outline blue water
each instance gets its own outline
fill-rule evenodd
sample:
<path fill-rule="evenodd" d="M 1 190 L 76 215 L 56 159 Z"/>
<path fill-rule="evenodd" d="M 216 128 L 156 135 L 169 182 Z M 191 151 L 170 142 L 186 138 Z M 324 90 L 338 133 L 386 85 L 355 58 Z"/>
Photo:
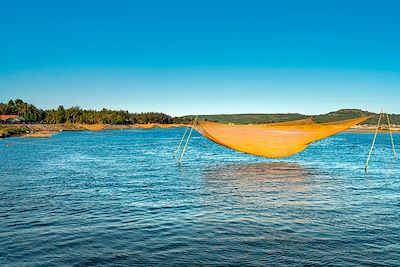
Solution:
<path fill-rule="evenodd" d="M 93 132 L 62 132 L 49 139 L 31 139 L 13 138 L 0 140 L 0 266 L 122 265 L 235 265 L 282 266 L 293 265 L 400 266 L 400 164 L 392 159 L 389 135 L 380 133 L 371 161 L 369 174 L 365 174 L 363 168 L 372 138 L 371 133 L 343 133 L 315 143 L 299 154 L 283 160 L 271 160 L 243 154 L 218 146 L 195 133 L 190 142 L 183 164 L 179 166 L 171 157 L 183 133 L 183 129 L 154 129 Z M 400 135 L 395 134 L 395 142 L 400 145 Z"/>

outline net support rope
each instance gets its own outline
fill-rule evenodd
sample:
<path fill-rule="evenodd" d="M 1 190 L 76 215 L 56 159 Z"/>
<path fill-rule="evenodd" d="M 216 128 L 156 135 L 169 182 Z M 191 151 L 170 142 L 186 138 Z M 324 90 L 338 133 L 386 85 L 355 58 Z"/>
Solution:
<path fill-rule="evenodd" d="M 371 156 L 375 143 L 377 136 L 379 130 L 380 124 L 382 117 L 386 117 L 385 116 L 382 110 L 381 112 L 378 121 L 377 127 L 376 127 L 374 136 L 369 152 L 366 162 L 365 167 L 365 172 L 367 172 L 368 168 L 368 166 Z M 395 148 L 393 136 L 391 126 L 389 115 L 385 110 L 385 112 L 388 125 L 392 151 L 394 157 L 394 161 L 397 158 Z"/>
<path fill-rule="evenodd" d="M 367 172 L 368 168 L 368 166 L 370 159 L 375 143 L 376 139 L 380 124 L 382 116 L 382 112 L 381 111 L 378 121 L 377 126 L 375 131 L 374 136 L 369 152 L 366 162 L 365 167 L 365 172 Z"/>
<path fill-rule="evenodd" d="M 392 132 L 391 126 L 388 113 L 386 113 L 387 117 L 387 121 L 388 123 L 390 136 L 391 140 L 392 150 L 394 158 L 395 161 L 396 159 L 396 155 L 394 143 Z"/>
<path fill-rule="evenodd" d="M 175 152 L 174 158 L 178 151 L 180 150 L 181 146 L 185 139 L 188 129 L 190 128 L 189 134 L 188 135 L 186 139 L 186 141 L 181 153 L 180 157 L 178 161 L 178 162 L 180 165 L 182 161 L 191 137 L 193 130 L 198 118 L 198 116 L 197 114 L 194 120 L 192 125 L 187 127 L 181 140 Z"/>
<path fill-rule="evenodd" d="M 178 146 L 175 151 L 173 157 L 175 158 L 178 152 L 179 151 L 182 144 L 185 138 L 189 128 L 191 127 L 189 126 L 187 126 L 183 135 L 180 141 Z"/>

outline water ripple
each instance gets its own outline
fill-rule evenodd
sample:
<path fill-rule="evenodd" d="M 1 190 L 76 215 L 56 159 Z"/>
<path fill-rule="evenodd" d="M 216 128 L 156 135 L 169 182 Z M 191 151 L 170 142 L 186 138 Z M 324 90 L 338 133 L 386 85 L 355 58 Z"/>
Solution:
<path fill-rule="evenodd" d="M 284 160 L 269 160 L 232 151 L 214 144 L 194 133 L 183 164 L 179 165 L 171 157 L 185 129 L 152 129 L 93 132 L 62 132 L 43 143 L 9 138 L 10 146 L 0 146 L 0 202 L 0 266 L 53 266 L 68 265 L 85 266 L 110 265 L 115 266 L 138 265 L 220 265 L 282 266 L 295 265 L 398 266 L 400 259 L 400 164 L 393 161 L 388 136 L 383 133 L 378 140 L 368 174 L 364 174 L 363 166 L 372 134 L 343 133 L 314 144 L 299 154 Z M 395 134 L 395 142 L 399 143 L 400 135 Z"/>

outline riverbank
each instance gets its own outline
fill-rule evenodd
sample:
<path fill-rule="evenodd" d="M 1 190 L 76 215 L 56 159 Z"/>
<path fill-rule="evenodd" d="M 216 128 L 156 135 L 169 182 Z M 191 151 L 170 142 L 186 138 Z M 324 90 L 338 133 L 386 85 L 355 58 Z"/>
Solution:
<path fill-rule="evenodd" d="M 376 131 L 376 125 L 357 125 L 345 131 L 349 132 L 372 132 Z M 389 129 L 388 125 L 384 125 L 379 127 L 379 132 L 389 132 L 390 130 L 395 133 L 400 133 L 400 127 L 398 126 L 393 126 Z"/>
<path fill-rule="evenodd" d="M 23 126 L 17 126 L 13 125 L 9 127 L 4 127 L 0 126 L 0 138 L 3 138 L 15 136 L 26 134 L 29 130 L 27 127 Z"/>
<path fill-rule="evenodd" d="M 95 124 L 6 124 L 0 125 L 0 138 L 11 137 L 15 136 L 26 137 L 50 137 L 55 134 L 59 132 L 66 131 L 95 131 L 110 130 L 133 129 L 141 129 L 164 128 L 171 128 L 184 127 L 187 125 L 181 124 L 165 124 L 152 123 L 148 124 L 143 124 L 121 125 Z"/>

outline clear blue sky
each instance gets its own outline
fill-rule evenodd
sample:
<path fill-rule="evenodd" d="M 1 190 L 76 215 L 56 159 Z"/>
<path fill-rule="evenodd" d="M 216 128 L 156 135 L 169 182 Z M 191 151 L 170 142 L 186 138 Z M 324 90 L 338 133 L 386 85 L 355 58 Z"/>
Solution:
<path fill-rule="evenodd" d="M 60 103 L 67 107 L 77 105 L 86 108 L 98 108 L 126 109 L 133 112 L 160 111 L 175 115 L 191 114 L 297 112 L 309 114 L 323 113 L 341 108 L 360 108 L 372 111 L 385 107 L 392 112 L 400 113 L 400 1 L 334 1 L 215 1 L 72 1 L 22 1 L 0 1 L 0 102 L 21 98 L 43 108 L 56 108 Z"/>

